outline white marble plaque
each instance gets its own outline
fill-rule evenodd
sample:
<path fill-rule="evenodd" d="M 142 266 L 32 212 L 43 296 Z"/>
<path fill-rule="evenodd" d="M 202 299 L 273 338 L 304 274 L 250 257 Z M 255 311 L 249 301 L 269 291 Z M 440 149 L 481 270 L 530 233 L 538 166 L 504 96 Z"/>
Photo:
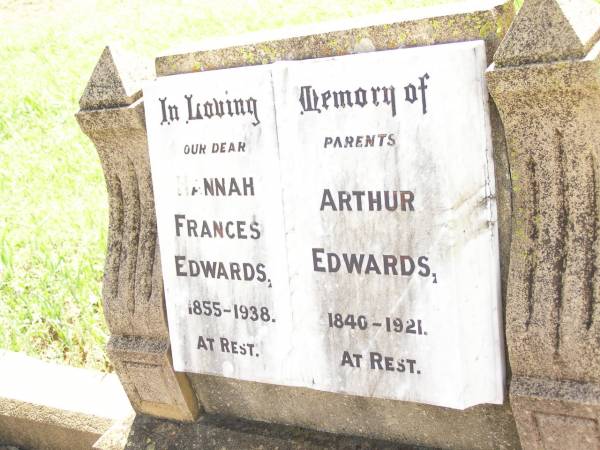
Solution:
<path fill-rule="evenodd" d="M 284 382 L 290 369 L 281 363 L 281 357 L 291 350 L 289 298 L 277 140 L 270 67 L 249 68 L 160 78 L 144 87 L 145 108 L 167 310 L 175 370 L 221 375 L 243 379 L 270 382 Z"/>
<path fill-rule="evenodd" d="M 167 77 L 146 85 L 144 96 L 169 324 L 175 369 L 356 395 L 420 402 L 462 409 L 479 403 L 503 403 L 504 369 L 499 287 L 499 263 L 492 155 L 484 74 L 485 50 L 483 42 L 471 42 Z"/>

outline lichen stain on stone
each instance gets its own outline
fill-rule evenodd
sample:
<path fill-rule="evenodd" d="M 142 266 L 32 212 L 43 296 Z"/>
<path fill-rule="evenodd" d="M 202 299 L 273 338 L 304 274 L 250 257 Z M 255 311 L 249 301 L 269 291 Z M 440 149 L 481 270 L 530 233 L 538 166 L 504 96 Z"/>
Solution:
<path fill-rule="evenodd" d="M 490 35 L 494 33 L 494 26 L 495 24 L 491 22 L 487 22 L 480 26 L 479 29 L 479 36 L 483 39 L 487 38 Z"/>
<path fill-rule="evenodd" d="M 345 44 L 341 44 L 338 39 L 333 39 L 326 44 L 326 48 L 328 52 L 328 56 L 337 55 L 341 55 L 345 53 L 345 49 L 346 45 Z"/>
<path fill-rule="evenodd" d="M 240 49 L 242 52 L 242 58 L 246 63 L 251 65 L 255 65 L 257 61 L 256 56 L 254 49 L 244 50 L 246 49 Z"/>
<path fill-rule="evenodd" d="M 435 32 L 439 31 L 442 26 L 440 20 L 436 19 L 431 19 L 429 22 L 430 25 Z"/>
<path fill-rule="evenodd" d="M 363 38 L 354 46 L 353 51 L 353 53 L 358 53 L 371 52 L 376 50 L 375 46 L 371 40 L 371 39 L 367 38 Z"/>
<path fill-rule="evenodd" d="M 258 60 L 258 64 L 267 64 L 276 61 L 277 57 L 277 53 L 272 45 L 266 44 L 262 44 L 257 48 Z"/>

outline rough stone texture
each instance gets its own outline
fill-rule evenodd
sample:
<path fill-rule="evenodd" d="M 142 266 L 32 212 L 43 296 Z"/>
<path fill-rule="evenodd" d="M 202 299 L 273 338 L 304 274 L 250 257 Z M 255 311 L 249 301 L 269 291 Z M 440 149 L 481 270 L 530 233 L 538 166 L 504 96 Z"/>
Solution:
<path fill-rule="evenodd" d="M 116 47 L 105 47 L 80 100 L 79 105 L 82 110 L 96 109 L 120 106 L 127 106 L 141 97 L 140 80 L 152 78 L 154 74 L 149 65 L 138 62 L 138 59 L 129 55 Z"/>
<path fill-rule="evenodd" d="M 136 433 L 133 429 L 134 420 L 137 418 L 135 414 L 123 420 L 115 422 L 94 444 L 92 448 L 94 450 L 120 450 L 124 449 L 131 435 L 132 437 Z"/>
<path fill-rule="evenodd" d="M 109 355 L 115 366 L 123 385 L 136 409 L 147 414 L 181 420 L 194 420 L 198 414 L 198 402 L 190 386 L 185 374 L 174 372 L 170 351 L 169 341 L 164 339 L 152 339 L 135 336 L 126 337 L 112 335 L 107 347 Z"/>
<path fill-rule="evenodd" d="M 511 385 L 512 404 L 519 426 L 520 437 L 526 448 L 552 450 L 577 449 L 600 449 L 600 438 L 598 421 L 600 417 L 600 386 L 595 384 L 566 381 L 553 381 L 530 378 L 517 378 Z"/>
<path fill-rule="evenodd" d="M 168 348 L 156 230 L 141 99 L 131 96 L 124 101 L 121 95 L 111 106 L 95 100 L 77 115 L 81 126 L 96 144 L 104 169 L 110 200 L 110 228 L 104 287 L 105 311 L 112 335 L 109 351 L 130 398 L 138 411 L 167 416 L 157 405 L 166 405 L 167 397 L 174 395 L 179 399 L 170 405 L 192 413 L 190 400 L 192 395 L 182 380 L 173 392 L 173 373 L 165 364 Z M 188 374 L 201 405 L 214 414 L 310 428 L 318 430 L 412 444 L 457 449 L 515 449 L 521 447 L 508 401 L 504 406 L 485 405 L 461 411 L 411 403 L 347 396 L 310 390 L 239 381 L 216 377 Z M 490 61 L 513 17 L 512 1 L 486 0 L 466 5 L 452 5 L 396 15 L 388 14 L 382 19 L 346 22 L 293 32 L 255 35 L 233 42 L 227 41 L 201 51 L 181 52 L 157 58 L 156 67 L 160 76 L 204 70 L 268 63 L 283 59 L 300 59 L 332 56 L 367 51 L 481 39 L 486 41 L 487 56 Z M 506 281 L 510 243 L 511 183 L 502 124 L 492 102 L 491 109 L 496 176 L 503 287 Z M 219 433 L 209 434 L 219 440 L 221 434 L 228 439 L 225 448 L 247 448 L 244 443 L 260 445 L 259 441 L 244 441 L 243 435 L 228 434 L 221 428 Z M 159 361 L 160 369 L 149 367 Z M 264 429 L 277 429 L 276 424 Z"/>
<path fill-rule="evenodd" d="M 490 60 L 512 20 L 514 12 L 512 1 L 486 0 L 462 4 L 453 4 L 432 8 L 425 8 L 363 18 L 309 27 L 288 28 L 271 32 L 264 32 L 203 42 L 189 50 L 175 51 L 156 58 L 156 71 L 159 76 L 271 63 L 281 60 L 293 60 L 337 56 L 360 52 L 483 39 L 486 43 L 487 56 Z"/>
<path fill-rule="evenodd" d="M 512 414 L 508 406 L 482 405 L 462 411 L 413 403 L 350 396 L 304 389 L 240 381 L 209 376 L 190 375 L 198 396 L 208 413 L 239 417 L 244 419 L 298 426 L 327 432 L 361 436 L 417 445 L 454 449 L 507 449 L 520 448 Z"/>
<path fill-rule="evenodd" d="M 40 450 L 87 449 L 116 421 L 120 421 L 133 412 L 116 375 L 57 365 L 44 362 L 16 353 L 0 351 L 0 444 L 11 444 L 20 447 Z"/>
<path fill-rule="evenodd" d="M 499 108 L 506 132 L 513 185 L 513 208 L 512 241 L 506 312 L 506 335 L 513 378 L 510 390 L 511 402 L 524 448 L 598 448 L 600 441 L 597 424 L 598 392 L 600 388 L 600 309 L 598 233 L 598 159 L 600 152 L 600 44 L 598 43 L 580 60 L 581 47 L 554 53 L 557 61 L 489 69 L 487 77 L 490 91 Z M 549 53 L 561 45 L 561 36 L 551 27 L 534 35 L 514 25 L 505 42 L 531 41 L 529 47 L 512 46 L 515 57 L 507 60 L 504 42 L 496 57 L 504 62 L 536 61 L 545 48 Z M 588 12 L 586 0 L 570 2 L 561 20 L 552 21 L 560 30 L 565 20 L 577 24 L 572 11 Z M 537 0 L 532 0 L 523 7 L 525 18 L 534 13 Z M 581 22 L 592 20 L 600 28 L 600 8 L 596 15 Z"/>
<path fill-rule="evenodd" d="M 103 286 L 103 302 L 106 319 L 112 336 L 107 349 L 131 401 L 137 411 L 183 420 L 194 420 L 198 413 L 198 404 L 185 375 L 174 372 L 170 358 L 168 331 L 165 314 L 163 289 L 152 187 L 140 83 L 148 74 L 143 70 L 136 76 L 135 67 L 144 67 L 132 59 L 114 58 L 115 52 L 106 47 L 79 102 L 83 109 L 76 116 L 82 129 L 96 145 L 105 176 L 110 205 L 108 243 Z"/>
<path fill-rule="evenodd" d="M 488 83 L 500 109 L 510 147 L 510 164 L 514 186 L 513 202 L 513 235 L 507 305 L 507 337 L 513 375 L 577 380 L 600 383 L 600 346 L 600 314 L 597 272 L 598 262 L 597 240 L 598 156 L 600 149 L 600 60 L 595 56 L 588 60 L 495 70 L 488 73 Z"/>
<path fill-rule="evenodd" d="M 316 432 L 298 428 L 205 415 L 193 424 L 178 423 L 145 416 L 139 416 L 114 425 L 94 446 L 93 450 L 146 450 L 153 449 L 194 450 L 261 450 L 268 449 L 291 450 L 336 450 L 340 449 L 375 450 L 427 450 L 423 447 L 415 446 L 404 446 L 390 442 L 365 439 L 347 436 Z"/>
<path fill-rule="evenodd" d="M 495 64 L 499 67 L 582 58 L 587 54 L 600 35 L 600 24 L 597 19 L 600 14 L 600 5 L 593 0 L 530 0 L 524 4 L 518 16 L 514 21 L 506 38 L 502 42 L 494 58 Z"/>

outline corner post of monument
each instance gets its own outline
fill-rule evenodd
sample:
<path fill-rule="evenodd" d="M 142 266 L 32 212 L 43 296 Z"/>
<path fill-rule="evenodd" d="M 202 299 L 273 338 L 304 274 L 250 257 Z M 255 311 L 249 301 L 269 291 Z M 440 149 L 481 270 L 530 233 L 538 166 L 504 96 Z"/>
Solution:
<path fill-rule="evenodd" d="M 80 110 L 76 115 L 81 128 L 95 144 L 104 173 L 109 199 L 109 219 L 108 244 L 103 285 L 103 303 L 105 316 L 111 335 L 107 348 L 109 356 L 135 410 L 140 413 L 179 420 L 194 421 L 199 413 L 197 399 L 185 374 L 175 372 L 172 361 L 166 317 L 154 203 L 147 143 L 141 82 L 154 76 L 153 70 L 136 62 L 138 58 L 133 58 L 112 47 L 105 47 L 80 100 Z"/>
<path fill-rule="evenodd" d="M 489 89 L 499 109 L 506 133 L 513 190 L 512 235 L 506 311 L 506 335 L 512 378 L 510 385 L 510 401 L 524 449 L 600 448 L 600 280 L 599 215 L 600 99 L 600 5 L 592 0 L 526 0 L 494 57 L 494 63 L 486 72 Z"/>

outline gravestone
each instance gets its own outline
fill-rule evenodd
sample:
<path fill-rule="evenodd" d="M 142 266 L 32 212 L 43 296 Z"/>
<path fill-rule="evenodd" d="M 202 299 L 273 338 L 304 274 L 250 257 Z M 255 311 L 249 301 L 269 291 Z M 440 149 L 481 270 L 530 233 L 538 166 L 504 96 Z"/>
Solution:
<path fill-rule="evenodd" d="M 500 288 L 494 174 L 484 74 L 486 66 L 484 41 L 452 44 L 165 77 L 145 85 L 144 98 L 170 334 L 175 370 L 365 396 L 413 401 L 463 409 L 478 403 L 503 403 L 503 351 L 500 330 Z"/>
<path fill-rule="evenodd" d="M 107 182 L 111 215 L 104 287 L 105 312 L 111 333 L 108 352 L 137 412 L 191 423 L 178 425 L 142 417 L 115 434 L 151 429 L 202 439 L 207 448 L 287 445 L 291 448 L 334 448 L 341 445 L 417 445 L 446 448 L 593 448 L 598 442 L 598 370 L 595 317 L 597 208 L 595 172 L 598 150 L 598 48 L 600 7 L 592 1 L 528 0 L 513 23 L 513 3 L 489 1 L 427 9 L 312 28 L 256 35 L 156 57 L 153 70 L 131 68 L 135 57 L 122 57 L 113 47 L 105 50 L 82 97 L 78 121 L 97 146 Z M 342 435 L 378 439 L 378 443 L 338 440 Z"/>

